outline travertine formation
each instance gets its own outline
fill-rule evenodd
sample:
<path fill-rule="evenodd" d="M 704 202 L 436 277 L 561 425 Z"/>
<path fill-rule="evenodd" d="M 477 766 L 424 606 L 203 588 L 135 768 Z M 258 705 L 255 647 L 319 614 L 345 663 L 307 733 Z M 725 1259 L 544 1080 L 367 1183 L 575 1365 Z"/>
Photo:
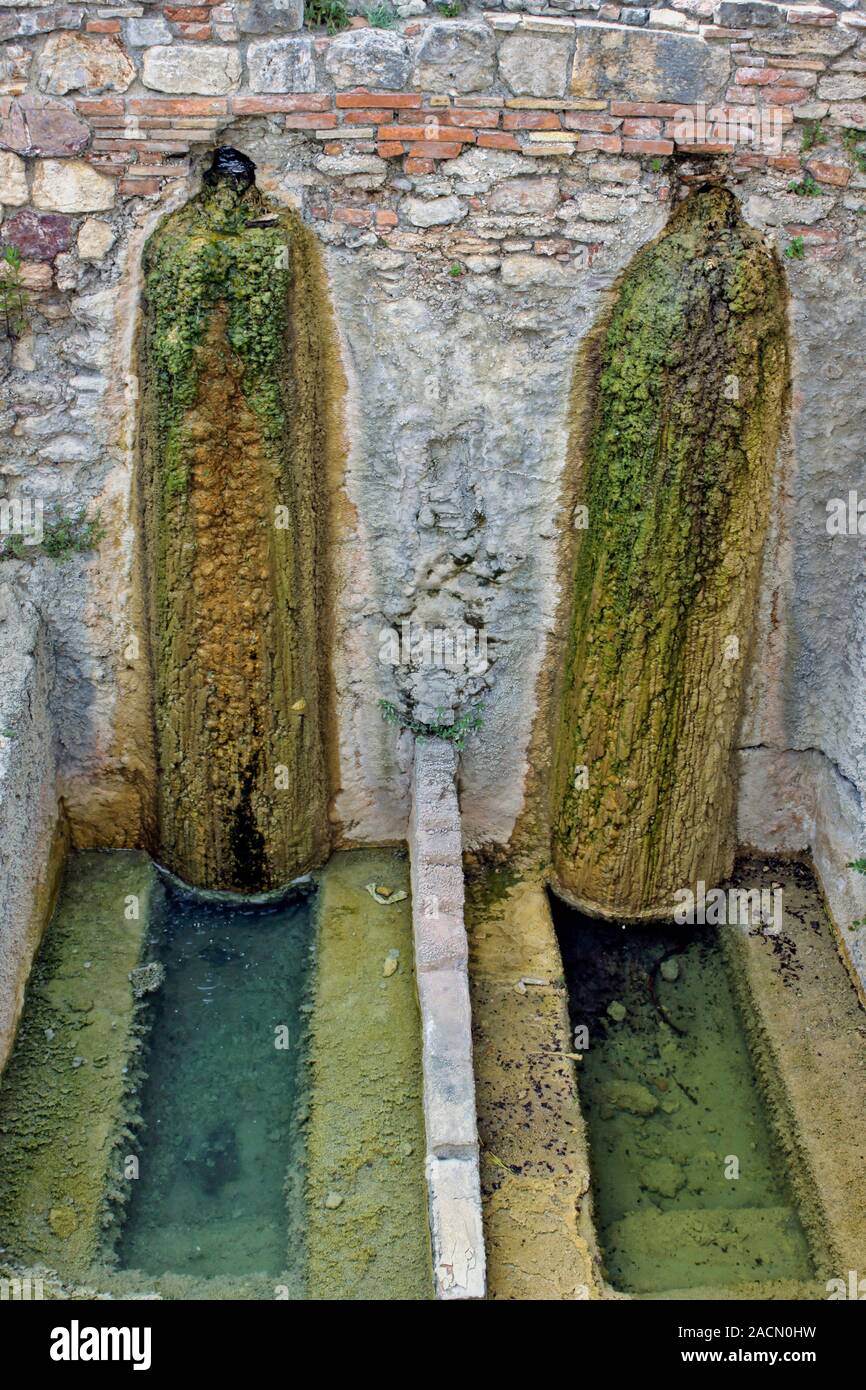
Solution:
<path fill-rule="evenodd" d="M 780 265 L 757 233 L 743 224 L 733 195 L 718 189 L 696 192 L 678 210 L 661 239 L 641 251 L 622 281 L 609 322 L 604 324 L 580 369 L 588 420 L 575 423 L 575 457 L 583 515 L 575 574 L 574 631 L 566 672 L 554 789 L 554 868 L 559 889 L 586 908 L 624 917 L 662 917 L 672 909 L 677 888 L 722 880 L 733 866 L 735 781 L 733 759 L 774 470 L 788 388 L 785 295 Z"/>
<path fill-rule="evenodd" d="M 169 218 L 147 245 L 143 369 L 142 481 L 150 636 L 154 666 L 158 771 L 159 857 L 195 886 L 255 891 L 278 886 L 324 860 L 328 851 L 326 758 L 327 668 L 326 544 L 321 502 L 328 447 L 323 397 L 329 386 L 309 238 L 289 215 L 277 216 L 255 191 L 230 175 L 216 177 L 192 203 Z"/>

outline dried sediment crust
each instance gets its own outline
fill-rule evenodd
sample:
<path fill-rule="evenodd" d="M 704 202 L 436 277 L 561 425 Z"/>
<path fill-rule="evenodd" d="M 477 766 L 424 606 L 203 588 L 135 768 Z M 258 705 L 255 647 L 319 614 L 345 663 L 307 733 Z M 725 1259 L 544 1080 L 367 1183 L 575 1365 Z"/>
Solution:
<path fill-rule="evenodd" d="M 769 507 L 770 488 L 787 394 L 786 298 L 781 267 L 758 233 L 741 222 L 735 197 L 721 188 L 695 192 L 677 211 L 662 236 L 638 254 L 622 280 L 614 306 L 579 367 L 575 387 L 574 466 L 580 470 L 580 502 L 588 508 L 588 527 L 580 532 L 575 571 L 573 633 L 564 682 L 554 775 L 553 830 L 554 882 L 563 895 L 591 912 L 632 917 L 662 916 L 672 907 L 674 891 L 701 879 L 714 883 L 730 871 L 733 858 L 734 780 L 732 758 Z"/>

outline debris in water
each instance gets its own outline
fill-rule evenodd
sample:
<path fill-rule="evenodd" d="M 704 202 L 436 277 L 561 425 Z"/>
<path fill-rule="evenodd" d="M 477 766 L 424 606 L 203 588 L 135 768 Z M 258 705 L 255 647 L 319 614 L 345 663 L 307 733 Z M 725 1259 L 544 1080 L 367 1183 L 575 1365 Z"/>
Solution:
<path fill-rule="evenodd" d="M 165 981 L 165 969 L 161 962 L 151 962 L 135 969 L 128 974 L 132 985 L 134 997 L 138 999 L 159 989 Z"/>
<path fill-rule="evenodd" d="M 402 890 L 395 891 L 385 886 L 372 883 L 365 885 L 367 891 L 375 900 L 381 904 L 388 904 L 401 901 L 407 899 L 407 893 Z"/>
<path fill-rule="evenodd" d="M 392 948 L 388 953 L 383 966 L 383 976 L 387 978 L 391 977 L 397 970 L 399 966 L 399 950 Z"/>

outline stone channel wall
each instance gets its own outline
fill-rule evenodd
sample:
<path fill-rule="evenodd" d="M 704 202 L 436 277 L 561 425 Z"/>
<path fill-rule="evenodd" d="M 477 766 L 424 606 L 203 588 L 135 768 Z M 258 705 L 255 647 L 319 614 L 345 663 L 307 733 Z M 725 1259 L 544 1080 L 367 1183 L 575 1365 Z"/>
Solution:
<path fill-rule="evenodd" d="M 244 0 L 212 6 L 0 3 L 0 245 L 19 247 L 29 300 L 27 328 L 12 342 L 0 333 L 3 496 L 35 495 L 56 509 L 99 511 L 104 534 L 96 550 L 60 562 L 34 551 L 0 565 L 0 582 L 39 596 L 57 648 L 44 737 L 56 753 L 58 787 L 76 844 L 142 844 L 152 812 L 154 778 L 133 487 L 138 411 L 134 342 L 144 241 L 163 218 L 195 194 L 215 143 L 230 143 L 254 159 L 265 196 L 295 208 L 322 244 L 347 383 L 345 476 L 330 481 L 335 630 L 321 634 L 333 654 L 339 770 L 331 823 L 346 844 L 404 838 L 410 811 L 412 738 L 382 721 L 381 699 L 428 724 L 482 702 L 484 727 L 460 760 L 465 845 L 544 844 L 549 737 L 567 622 L 573 488 L 566 466 L 571 383 L 578 349 L 634 253 L 662 229 L 675 202 L 706 178 L 724 181 L 782 256 L 789 284 L 794 379 L 790 436 L 779 455 L 741 748 L 740 838 L 763 849 L 817 849 L 825 888 L 840 925 L 857 907 L 856 881 L 845 862 L 864 847 L 866 704 L 862 537 L 854 531 L 827 533 L 827 503 L 865 490 L 866 16 L 861 7 L 676 0 L 670 7 L 600 4 L 587 0 L 441 15 L 408 0 L 388 30 L 360 22 L 344 34 L 306 27 L 298 0 Z M 402 642 L 437 628 L 484 638 L 484 652 L 456 671 L 404 662 Z"/>

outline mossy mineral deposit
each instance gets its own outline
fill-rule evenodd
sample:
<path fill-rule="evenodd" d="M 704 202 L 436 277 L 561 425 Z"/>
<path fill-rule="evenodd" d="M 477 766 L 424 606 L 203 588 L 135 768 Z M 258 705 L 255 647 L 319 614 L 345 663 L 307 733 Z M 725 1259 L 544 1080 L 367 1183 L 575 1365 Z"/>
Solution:
<path fill-rule="evenodd" d="M 221 179 L 167 219 L 147 244 L 142 360 L 143 398 L 142 459 L 149 621 L 155 676 L 155 713 L 159 768 L 159 855 L 182 878 L 201 887 L 251 890 L 275 887 L 326 858 L 328 848 L 326 727 L 328 715 L 325 482 L 333 446 L 329 397 L 336 376 L 322 277 L 312 239 L 294 214 L 271 208 L 256 190 Z"/>
<path fill-rule="evenodd" d="M 623 278 L 612 312 L 592 345 L 595 362 L 583 360 L 576 384 L 574 446 L 587 527 L 580 532 L 576 562 L 572 641 L 564 689 L 555 774 L 553 855 L 556 884 L 565 895 L 595 912 L 658 917 L 672 906 L 674 891 L 697 880 L 718 881 L 732 867 L 733 791 L 732 756 L 788 376 L 784 284 L 778 261 L 757 233 L 741 222 L 734 196 L 719 188 L 696 192 L 677 210 L 663 236 L 639 253 Z"/>

